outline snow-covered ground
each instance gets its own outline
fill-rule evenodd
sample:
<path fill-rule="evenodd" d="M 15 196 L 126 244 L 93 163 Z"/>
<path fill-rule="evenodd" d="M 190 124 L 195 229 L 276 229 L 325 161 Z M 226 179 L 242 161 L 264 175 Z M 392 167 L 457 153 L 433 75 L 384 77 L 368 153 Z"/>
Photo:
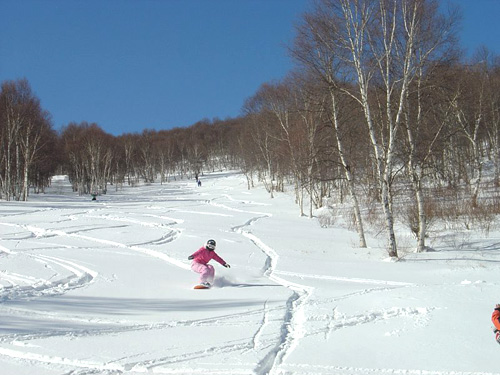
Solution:
<path fill-rule="evenodd" d="M 356 249 L 357 235 L 339 226 L 328 229 L 320 228 L 317 220 L 300 217 L 291 197 L 284 193 L 271 200 L 262 188 L 248 191 L 243 175 L 224 173 L 205 176 L 201 189 L 192 181 L 128 188 L 99 197 L 97 201 L 73 194 L 65 179 L 55 178 L 49 194 L 31 197 L 30 202 L 0 202 L 0 371 L 1 375 L 90 374 L 222 374 L 485 375 L 500 374 L 498 359 L 500 347 L 494 340 L 489 317 L 499 299 L 500 233 L 470 233 L 434 243 L 435 252 L 406 256 L 402 262 L 388 262 L 381 241 L 368 237 L 369 249 Z M 227 270 L 216 263 L 216 286 L 210 290 L 192 290 L 198 276 L 190 270 L 187 257 L 211 237 L 217 241 L 217 252 L 233 267 Z"/>

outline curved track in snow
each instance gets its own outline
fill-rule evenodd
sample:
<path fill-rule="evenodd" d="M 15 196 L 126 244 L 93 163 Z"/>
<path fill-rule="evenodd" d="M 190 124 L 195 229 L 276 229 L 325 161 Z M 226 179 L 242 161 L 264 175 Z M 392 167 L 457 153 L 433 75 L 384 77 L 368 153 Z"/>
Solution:
<path fill-rule="evenodd" d="M 263 273 L 268 279 L 291 290 L 291 295 L 286 302 L 286 310 L 281 329 L 280 339 L 274 347 L 259 363 L 255 369 L 255 373 L 260 375 L 280 373 L 280 366 L 287 354 L 291 352 L 305 334 L 304 324 L 305 320 L 304 308 L 314 289 L 310 287 L 288 281 L 276 275 L 276 269 L 279 257 L 275 250 L 266 245 L 264 242 L 250 232 L 243 229 L 247 226 L 251 225 L 261 218 L 265 218 L 266 216 L 253 218 L 242 226 L 234 227 L 233 230 L 241 234 L 248 239 L 266 255 L 266 262 Z"/>

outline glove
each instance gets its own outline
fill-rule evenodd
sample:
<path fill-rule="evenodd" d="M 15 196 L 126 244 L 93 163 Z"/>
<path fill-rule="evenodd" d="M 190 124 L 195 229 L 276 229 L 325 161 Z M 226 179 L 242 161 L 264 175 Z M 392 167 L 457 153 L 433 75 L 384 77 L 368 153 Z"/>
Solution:
<path fill-rule="evenodd" d="M 227 264 L 222 265 L 226 268 L 230 268 L 230 265 L 226 263 Z"/>
<path fill-rule="evenodd" d="M 194 258 L 191 254 L 188 258 L 188 260 L 190 260 L 194 259 Z"/>

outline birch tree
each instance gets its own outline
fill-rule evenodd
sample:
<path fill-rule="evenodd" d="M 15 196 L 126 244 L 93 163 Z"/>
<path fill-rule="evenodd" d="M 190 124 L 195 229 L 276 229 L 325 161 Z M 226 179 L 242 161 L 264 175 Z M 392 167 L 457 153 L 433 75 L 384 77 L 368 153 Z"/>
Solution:
<path fill-rule="evenodd" d="M 341 109 L 338 104 L 341 93 L 342 68 L 343 56 L 345 50 L 341 45 L 339 28 L 342 27 L 336 8 L 332 3 L 325 2 L 313 12 L 304 16 L 304 24 L 298 28 L 298 35 L 291 53 L 297 61 L 326 84 L 329 96 L 329 119 L 333 130 L 340 159 L 353 203 L 355 221 L 358 234 L 360 247 L 365 248 L 366 243 L 360 207 L 356 189 L 356 185 L 352 171 L 352 164 L 345 149 L 343 135 L 345 133 L 339 119 Z"/>
<path fill-rule="evenodd" d="M 401 10 L 401 16 L 403 20 L 402 40 L 408 42 L 400 44 L 407 47 L 400 53 L 405 56 L 404 64 L 415 67 L 411 71 L 412 90 L 405 90 L 404 109 L 406 136 L 408 150 L 406 154 L 407 160 L 407 169 L 415 196 L 417 211 L 417 244 L 416 251 L 421 252 L 425 250 L 425 240 L 427 233 L 427 219 L 425 209 L 425 198 L 423 190 L 423 185 L 425 166 L 437 143 L 446 124 L 446 120 L 431 124 L 431 129 L 424 129 L 424 117 L 433 105 L 431 101 L 437 98 L 432 93 L 436 88 L 432 79 L 432 70 L 444 61 L 454 57 L 453 50 L 455 43 L 455 27 L 456 15 L 445 16 L 438 13 L 438 4 L 434 1 L 418 1 L 403 3 Z M 433 99 L 423 100 L 424 95 Z"/>
<path fill-rule="evenodd" d="M 298 163 L 300 182 L 300 198 L 301 206 L 303 203 L 303 192 L 305 188 L 309 196 L 309 217 L 313 218 L 313 206 L 320 207 L 324 196 L 324 191 L 320 188 L 320 193 L 315 201 L 315 186 L 318 179 L 321 185 L 325 182 L 321 179 L 318 166 L 319 160 L 322 156 L 321 148 L 329 144 L 328 141 L 330 134 L 325 131 L 325 103 L 327 100 L 327 96 L 321 85 L 309 75 L 303 75 L 295 74 L 292 81 L 293 105 L 297 114 L 297 131 L 291 146 L 299 152 Z M 303 214 L 303 208 L 301 208 L 301 214 Z"/>
<path fill-rule="evenodd" d="M 322 5 L 330 11 L 335 22 L 335 29 L 343 65 L 347 69 L 351 70 L 345 73 L 357 87 L 356 91 L 346 90 L 359 104 L 363 111 L 372 148 L 380 193 L 380 197 L 385 220 L 389 256 L 398 257 L 397 244 L 394 229 L 394 216 L 392 204 L 392 184 L 396 159 L 398 133 L 404 121 L 404 111 L 409 88 L 418 72 L 419 60 L 415 52 L 419 47 L 422 21 L 429 9 L 428 5 L 432 0 L 323 0 Z"/>
<path fill-rule="evenodd" d="M 30 183 L 35 180 L 30 178 L 30 174 L 37 158 L 41 158 L 43 153 L 49 151 L 45 149 L 43 140 L 45 135 L 51 132 L 51 124 L 49 114 L 41 108 L 40 101 L 33 93 L 27 79 L 13 81 L 6 81 L 2 83 L 0 94 L 0 184 L 3 197 L 7 200 L 15 199 L 24 201 L 28 199 Z"/>
<path fill-rule="evenodd" d="M 257 94 L 247 100 L 244 107 L 247 114 L 248 123 L 252 129 L 251 133 L 252 141 L 256 147 L 256 150 L 259 154 L 259 178 L 263 183 L 271 198 L 274 198 L 274 193 L 277 187 L 275 183 L 276 174 L 278 170 L 278 159 L 277 154 L 279 146 L 279 125 L 277 124 L 276 117 L 267 110 L 265 110 L 265 106 L 260 95 Z"/>
<path fill-rule="evenodd" d="M 45 146 L 44 139 L 47 133 L 51 132 L 51 126 L 48 113 L 41 110 L 38 101 L 35 101 L 32 105 L 30 116 L 27 117 L 22 126 L 19 132 L 19 145 L 21 150 L 23 170 L 22 171 L 22 183 L 20 184 L 21 188 L 19 192 L 19 199 L 25 201 L 28 199 L 30 180 L 29 176 L 31 169 L 44 147 Z"/>
<path fill-rule="evenodd" d="M 483 64 L 479 63 L 465 68 L 456 83 L 456 93 L 451 99 L 451 104 L 453 108 L 456 122 L 465 138 L 469 143 L 472 150 L 472 156 L 470 172 L 473 178 L 470 178 L 472 191 L 471 201 L 472 207 L 476 207 L 483 175 L 483 162 L 481 147 L 481 132 L 485 125 L 484 115 L 486 104 L 486 84 L 488 77 Z"/>
<path fill-rule="evenodd" d="M 495 186 L 500 186 L 500 92 L 498 88 L 500 87 L 500 57 L 497 56 L 493 58 L 489 70 L 488 88 L 486 98 L 486 106 L 487 128 L 488 135 L 490 146 L 492 150 L 492 157 L 494 168 L 494 178 Z"/>
<path fill-rule="evenodd" d="M 300 196 L 300 175 L 299 158 L 297 145 L 293 141 L 294 126 L 296 127 L 293 104 L 293 90 L 289 82 L 279 82 L 281 83 L 263 84 L 255 95 L 255 98 L 260 104 L 259 110 L 263 113 L 267 113 L 274 118 L 279 128 L 279 132 L 276 133 L 276 140 L 284 145 L 287 150 L 291 171 L 294 177 L 295 184 L 296 200 L 299 204 L 301 211 L 301 215 L 303 215 L 303 205 Z M 263 145 L 270 139 L 261 138 L 259 144 Z"/>
<path fill-rule="evenodd" d="M 86 121 L 79 124 L 71 123 L 64 127 L 61 137 L 63 146 L 65 151 L 66 167 L 74 190 L 78 192 L 80 195 L 94 193 L 98 191 L 106 193 L 108 183 L 111 177 L 111 169 L 113 161 L 113 157 L 112 136 L 106 133 L 95 123 L 89 124 Z"/>

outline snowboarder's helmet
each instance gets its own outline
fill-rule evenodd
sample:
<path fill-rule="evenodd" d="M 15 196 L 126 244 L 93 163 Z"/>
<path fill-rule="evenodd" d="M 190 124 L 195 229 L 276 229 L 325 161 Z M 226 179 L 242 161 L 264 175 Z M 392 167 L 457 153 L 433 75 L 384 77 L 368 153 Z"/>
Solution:
<path fill-rule="evenodd" d="M 208 240 L 206 244 L 206 248 L 210 250 L 215 250 L 216 246 L 216 241 L 212 239 L 211 239 L 209 240 Z"/>

